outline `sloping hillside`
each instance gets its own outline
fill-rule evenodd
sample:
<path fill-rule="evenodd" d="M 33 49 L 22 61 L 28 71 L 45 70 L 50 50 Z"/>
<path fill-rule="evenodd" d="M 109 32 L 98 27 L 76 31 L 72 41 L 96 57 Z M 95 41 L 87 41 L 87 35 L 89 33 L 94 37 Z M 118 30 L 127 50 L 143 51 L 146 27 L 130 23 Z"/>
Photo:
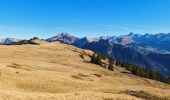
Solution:
<path fill-rule="evenodd" d="M 27 45 L 5 46 L 0 46 L 0 99 L 11 100 L 45 100 L 63 100 L 67 99 L 72 100 L 108 100 L 118 100 L 127 99 L 131 100 L 144 99 L 149 99 L 153 100 L 157 99 L 161 100 L 170 100 L 170 85 L 156 81 L 151 80 L 135 76 L 130 73 L 124 69 L 116 67 L 114 72 L 105 69 L 97 65 L 89 63 L 90 59 L 88 55 L 92 55 L 93 53 L 92 51 L 84 50 L 79 49 L 70 45 L 62 44 L 58 42 L 54 42 L 52 43 L 44 43 L 40 45 Z M 83 58 L 79 56 L 83 54 Z"/>
<path fill-rule="evenodd" d="M 82 48 L 91 50 L 99 52 L 103 54 L 108 55 L 114 58 L 119 61 L 129 63 L 129 62 L 132 63 L 137 64 L 139 66 L 149 68 L 153 70 L 155 70 L 160 73 L 164 75 L 170 76 L 170 69 L 169 65 L 170 65 L 169 59 L 170 60 L 169 54 L 150 53 L 144 53 L 140 51 L 133 47 L 136 47 L 132 45 L 132 47 L 127 47 L 119 44 L 115 44 L 111 42 L 108 40 L 99 40 L 101 41 L 88 43 L 87 44 L 82 47 Z"/>

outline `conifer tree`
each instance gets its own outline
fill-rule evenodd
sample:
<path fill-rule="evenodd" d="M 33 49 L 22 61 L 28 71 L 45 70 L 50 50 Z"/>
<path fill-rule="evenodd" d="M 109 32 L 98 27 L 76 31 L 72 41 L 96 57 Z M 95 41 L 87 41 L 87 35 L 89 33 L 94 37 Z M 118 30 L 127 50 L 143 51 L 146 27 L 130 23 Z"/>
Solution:
<path fill-rule="evenodd" d="M 109 60 L 109 62 L 108 69 L 112 71 L 114 71 L 114 61 L 111 57 Z"/>
<path fill-rule="evenodd" d="M 101 56 L 98 54 L 97 55 L 97 59 L 96 60 L 98 65 L 102 66 Z"/>

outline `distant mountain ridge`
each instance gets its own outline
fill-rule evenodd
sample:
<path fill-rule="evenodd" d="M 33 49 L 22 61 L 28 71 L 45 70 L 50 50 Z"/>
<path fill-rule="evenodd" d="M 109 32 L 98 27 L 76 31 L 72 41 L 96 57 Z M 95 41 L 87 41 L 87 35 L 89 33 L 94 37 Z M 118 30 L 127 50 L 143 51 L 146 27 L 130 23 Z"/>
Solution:
<path fill-rule="evenodd" d="M 89 38 L 85 37 L 80 39 L 79 39 L 72 44 L 73 45 L 80 48 L 84 46 L 85 44 L 89 43 L 100 40 L 97 38 Z"/>
<path fill-rule="evenodd" d="M 155 50 L 167 53 L 170 51 L 170 45 L 167 44 L 170 44 L 170 33 L 165 34 L 167 33 L 151 34 L 149 34 L 147 33 L 143 35 L 131 33 L 130 34 L 117 37 L 109 38 L 109 40 L 110 40 L 117 43 L 124 45 L 124 44 L 127 45 L 131 45 L 140 47 L 149 49 L 151 49 L 149 50 L 154 52 L 154 50 L 157 51 Z M 165 52 L 166 51 L 168 52 Z"/>
<path fill-rule="evenodd" d="M 66 32 L 62 32 L 62 33 L 55 36 L 51 38 L 46 39 L 46 41 L 51 42 L 57 41 L 58 40 L 66 42 L 70 44 L 71 44 L 78 40 L 78 38 L 74 36 L 70 35 Z"/>
<path fill-rule="evenodd" d="M 10 38 L 6 38 L 4 39 L 0 39 L 0 44 L 9 44 L 13 42 L 17 42 L 22 41 L 20 39 Z"/>

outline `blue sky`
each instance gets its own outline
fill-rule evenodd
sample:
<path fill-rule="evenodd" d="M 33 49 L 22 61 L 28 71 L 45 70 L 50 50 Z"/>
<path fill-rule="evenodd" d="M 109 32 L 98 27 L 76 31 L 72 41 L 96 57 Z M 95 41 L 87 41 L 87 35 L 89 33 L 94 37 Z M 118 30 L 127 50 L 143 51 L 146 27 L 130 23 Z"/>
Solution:
<path fill-rule="evenodd" d="M 0 38 L 12 37 L 17 38 L 30 38 L 34 36 L 37 36 L 41 38 L 47 38 L 56 35 L 57 33 L 66 32 L 76 36 L 81 37 L 87 36 L 92 37 L 107 35 L 118 35 L 127 34 L 131 32 L 142 34 L 145 33 L 154 33 L 152 34 L 163 32 L 167 33 L 170 32 L 170 0 L 0 0 Z"/>

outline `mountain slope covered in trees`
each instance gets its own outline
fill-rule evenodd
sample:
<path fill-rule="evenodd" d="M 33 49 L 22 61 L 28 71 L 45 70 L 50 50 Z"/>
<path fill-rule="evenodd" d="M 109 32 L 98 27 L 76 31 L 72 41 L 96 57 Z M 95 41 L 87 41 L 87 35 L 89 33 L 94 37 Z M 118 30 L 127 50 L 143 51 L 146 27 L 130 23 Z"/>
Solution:
<path fill-rule="evenodd" d="M 103 54 L 108 55 L 121 62 L 127 63 L 131 63 L 139 65 L 140 67 L 147 68 L 160 72 L 161 74 L 170 76 L 170 69 L 169 65 L 170 65 L 169 59 L 170 55 L 168 54 L 160 54 L 154 53 L 144 54 L 140 52 L 133 48 L 127 47 L 124 46 L 119 44 L 115 44 L 111 42 L 108 40 L 101 40 L 97 42 L 92 42 L 85 45 L 82 48 L 91 50 L 99 52 Z"/>

